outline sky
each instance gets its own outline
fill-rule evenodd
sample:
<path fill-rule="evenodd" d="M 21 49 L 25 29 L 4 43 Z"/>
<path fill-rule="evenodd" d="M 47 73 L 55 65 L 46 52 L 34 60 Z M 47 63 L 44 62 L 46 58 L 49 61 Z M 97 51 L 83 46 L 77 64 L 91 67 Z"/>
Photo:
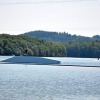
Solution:
<path fill-rule="evenodd" d="M 61 32 L 67 32 L 71 34 L 86 36 L 100 35 L 100 0 L 0 0 L 0 34 L 5 33 L 16 35 L 16 34 L 20 34 L 31 31 L 40 30 L 48 31 Z"/>

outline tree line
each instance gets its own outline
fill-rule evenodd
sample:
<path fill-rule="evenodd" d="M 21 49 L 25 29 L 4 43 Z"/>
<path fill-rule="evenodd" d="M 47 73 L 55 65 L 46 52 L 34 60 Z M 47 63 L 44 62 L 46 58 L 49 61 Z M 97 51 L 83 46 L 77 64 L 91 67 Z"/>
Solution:
<path fill-rule="evenodd" d="M 67 56 L 70 57 L 76 57 L 89 58 L 99 58 L 100 56 L 100 42 L 98 41 L 93 41 L 91 42 L 82 42 L 72 43 L 66 44 L 67 46 L 66 45 L 67 49 Z"/>
<path fill-rule="evenodd" d="M 58 43 L 50 42 L 45 41 L 47 40 L 42 40 L 35 38 L 31 38 L 27 36 L 21 35 L 14 36 L 14 35 L 1 34 L 0 37 L 0 55 L 14 55 L 18 56 L 22 55 L 33 56 L 65 56 L 66 54 L 66 50 L 64 45 Z"/>
<path fill-rule="evenodd" d="M 100 42 L 98 41 L 79 42 L 66 42 L 62 43 L 58 42 L 48 42 L 48 41 L 36 38 L 32 38 L 24 35 L 15 35 L 1 34 L 0 37 L 0 55 L 8 55 L 25 56 L 33 56 L 50 57 L 82 57 L 95 58 L 93 57 L 99 58 L 100 56 Z"/>

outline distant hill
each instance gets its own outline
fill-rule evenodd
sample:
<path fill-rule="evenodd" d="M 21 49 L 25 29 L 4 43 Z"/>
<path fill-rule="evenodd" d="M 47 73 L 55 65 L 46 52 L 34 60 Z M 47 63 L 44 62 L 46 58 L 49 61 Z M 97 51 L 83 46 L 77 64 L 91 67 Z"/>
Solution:
<path fill-rule="evenodd" d="M 90 38 L 90 37 L 81 36 L 73 35 L 72 35 L 68 33 L 63 32 L 61 33 L 62 32 L 57 33 L 59 32 L 55 32 L 41 31 L 33 31 L 29 32 L 23 34 L 31 37 L 34 37 L 47 40 L 49 41 L 60 42 L 82 42 L 86 41 L 84 42 L 96 41 L 100 41 L 100 36 L 98 35 L 96 35 Z"/>

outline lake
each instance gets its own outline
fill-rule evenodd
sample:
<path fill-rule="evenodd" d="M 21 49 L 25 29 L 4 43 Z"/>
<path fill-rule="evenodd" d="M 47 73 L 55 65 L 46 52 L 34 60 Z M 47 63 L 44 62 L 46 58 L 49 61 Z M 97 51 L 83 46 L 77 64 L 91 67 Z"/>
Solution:
<path fill-rule="evenodd" d="M 2 64 L 1 62 L 0 67 L 0 100 L 100 100 L 100 68 L 98 67 L 90 67 L 68 66 L 48 65 L 37 65 L 19 64 Z M 86 61 L 86 64 L 88 61 L 88 64 L 95 63 L 94 66 L 96 63 L 99 67 L 100 62 L 96 60 L 98 59 L 94 59 L 86 58 L 88 59 L 82 58 L 59 58 L 55 57 L 57 58 L 50 58 L 62 61 L 62 65 L 70 63 L 69 64 L 69 65 L 75 63 L 76 61 L 79 65 L 79 62 L 82 63 Z M 0 57 L 0 61 L 1 60 L 9 57 Z"/>

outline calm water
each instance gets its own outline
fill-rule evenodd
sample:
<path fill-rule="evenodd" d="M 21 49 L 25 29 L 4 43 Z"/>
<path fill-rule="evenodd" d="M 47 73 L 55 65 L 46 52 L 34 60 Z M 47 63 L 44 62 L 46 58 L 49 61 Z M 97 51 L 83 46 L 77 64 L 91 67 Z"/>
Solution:
<path fill-rule="evenodd" d="M 30 65 L 12 64 L 0 64 L 0 100 L 100 100 L 100 68 L 96 67 L 80 67 L 72 66 L 74 67 L 68 66 L 61 66 L 43 65 Z M 64 61 L 62 62 L 65 63 L 65 58 L 59 58 Z"/>

